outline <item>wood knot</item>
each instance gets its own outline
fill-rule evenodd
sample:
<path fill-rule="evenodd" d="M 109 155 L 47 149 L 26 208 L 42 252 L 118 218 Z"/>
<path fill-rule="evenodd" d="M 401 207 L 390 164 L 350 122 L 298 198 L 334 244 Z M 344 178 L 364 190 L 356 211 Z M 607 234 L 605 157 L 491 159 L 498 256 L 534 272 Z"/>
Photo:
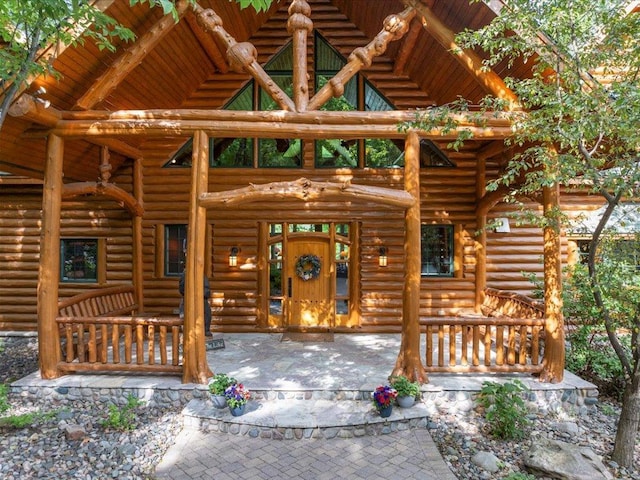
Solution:
<path fill-rule="evenodd" d="M 257 50 L 251 43 L 245 42 L 237 43 L 231 46 L 227 51 L 227 57 L 232 70 L 239 73 L 243 71 L 245 66 L 246 68 L 257 60 Z"/>

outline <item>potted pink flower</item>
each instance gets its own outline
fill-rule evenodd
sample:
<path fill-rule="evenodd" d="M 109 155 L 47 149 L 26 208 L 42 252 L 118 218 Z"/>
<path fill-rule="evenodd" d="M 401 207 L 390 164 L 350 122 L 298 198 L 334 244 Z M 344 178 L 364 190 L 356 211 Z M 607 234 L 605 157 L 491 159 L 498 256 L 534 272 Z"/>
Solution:
<path fill-rule="evenodd" d="M 392 412 L 393 402 L 397 396 L 397 391 L 392 387 L 388 385 L 378 386 L 373 393 L 373 402 L 381 417 L 385 418 L 390 416 Z"/>
<path fill-rule="evenodd" d="M 231 413 L 234 416 L 243 415 L 246 404 L 250 398 L 250 391 L 241 383 L 234 383 L 225 389 L 225 397 Z"/>

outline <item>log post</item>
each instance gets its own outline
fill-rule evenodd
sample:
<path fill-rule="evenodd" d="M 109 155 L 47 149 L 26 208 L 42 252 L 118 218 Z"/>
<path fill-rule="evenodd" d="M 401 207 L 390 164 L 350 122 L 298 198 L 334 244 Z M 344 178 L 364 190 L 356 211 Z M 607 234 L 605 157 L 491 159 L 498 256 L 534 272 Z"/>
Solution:
<path fill-rule="evenodd" d="M 293 43 L 293 93 L 295 106 L 298 112 L 306 111 L 309 99 L 309 80 L 307 70 L 307 39 L 308 35 L 313 29 L 313 24 L 310 18 L 311 9 L 306 0 L 293 0 L 289 8 L 288 32 L 292 35 Z"/>
<path fill-rule="evenodd" d="M 142 243 L 143 232 L 142 234 L 142 215 L 135 215 L 133 218 L 133 283 L 135 291 L 136 300 L 139 312 L 144 312 L 143 264 Z M 143 209 L 143 178 L 142 159 L 137 157 L 134 161 L 133 178 L 133 184 L 134 195 L 139 206 Z"/>
<path fill-rule="evenodd" d="M 486 285 L 486 261 L 487 257 L 486 250 L 486 242 L 487 238 L 486 233 L 486 211 L 476 207 L 476 227 L 477 233 L 475 241 L 475 258 L 476 262 L 475 275 L 475 300 L 474 311 L 478 314 L 482 313 L 482 306 L 484 302 Z M 479 155 L 476 165 L 476 205 L 478 206 L 486 193 L 486 157 L 483 155 Z"/>
<path fill-rule="evenodd" d="M 193 140 L 193 152 L 189 218 L 187 237 L 187 249 L 184 298 L 184 340 L 183 383 L 195 383 L 206 384 L 212 373 L 208 366 L 205 347 L 204 314 L 204 265 L 206 230 L 206 209 L 199 205 L 199 198 L 202 193 L 206 193 L 208 186 L 209 148 L 207 135 L 201 131 L 196 131 Z"/>
<path fill-rule="evenodd" d="M 400 351 L 392 375 L 404 375 L 412 381 L 423 383 L 428 382 L 427 374 L 423 366 L 420 354 L 420 326 L 419 322 L 421 271 L 421 248 L 420 185 L 420 140 L 418 134 L 411 131 L 406 138 L 405 149 L 405 161 L 404 176 L 405 190 L 413 196 L 415 202 L 405 212 L 405 228 L 404 251 L 405 267 L 403 299 L 402 337 Z"/>
<path fill-rule="evenodd" d="M 59 333 L 56 321 L 58 310 L 58 287 L 60 267 L 60 224 L 63 180 L 63 164 L 64 142 L 59 136 L 51 135 L 48 139 L 43 191 L 42 222 L 40 241 L 39 278 L 37 296 L 39 365 L 42 378 L 49 379 L 58 378 L 61 374 L 57 367 L 61 355 Z"/>
<path fill-rule="evenodd" d="M 562 269 L 560 253 L 561 244 L 560 239 L 560 228 L 558 220 L 559 200 L 559 184 L 543 188 L 543 206 L 546 222 L 543 233 L 544 239 L 544 292 L 545 314 L 545 348 L 543 362 L 543 369 L 539 380 L 546 382 L 555 383 L 563 381 L 565 362 L 565 347 L 562 292 Z"/>

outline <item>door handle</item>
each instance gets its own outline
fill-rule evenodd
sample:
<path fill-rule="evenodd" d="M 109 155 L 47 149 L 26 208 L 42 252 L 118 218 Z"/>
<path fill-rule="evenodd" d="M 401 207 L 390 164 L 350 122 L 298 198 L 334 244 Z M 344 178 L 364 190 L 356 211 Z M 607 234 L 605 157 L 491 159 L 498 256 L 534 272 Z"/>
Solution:
<path fill-rule="evenodd" d="M 291 298 L 292 296 L 292 278 L 290 277 L 288 277 L 288 288 L 287 286 L 288 293 L 288 297 Z"/>

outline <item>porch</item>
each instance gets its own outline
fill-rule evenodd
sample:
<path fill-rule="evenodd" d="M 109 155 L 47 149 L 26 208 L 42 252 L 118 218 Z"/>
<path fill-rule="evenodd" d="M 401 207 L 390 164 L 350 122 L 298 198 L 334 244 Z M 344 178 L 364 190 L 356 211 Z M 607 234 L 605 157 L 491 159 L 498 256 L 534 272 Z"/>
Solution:
<path fill-rule="evenodd" d="M 290 429 L 320 431 L 322 426 L 331 424 L 335 433 L 335 421 L 347 423 L 341 428 L 351 428 L 360 425 L 383 428 L 383 423 L 371 412 L 370 395 L 377 385 L 384 384 L 395 363 L 401 340 L 400 334 L 335 334 L 333 342 L 311 342 L 281 341 L 282 334 L 242 334 L 223 334 L 225 349 L 207 350 L 207 359 L 214 372 L 225 372 L 243 382 L 252 391 L 249 413 L 242 417 L 231 417 L 226 410 L 217 411 L 210 405 L 207 385 L 181 383 L 180 377 L 155 374 L 136 376 L 111 373 L 100 374 L 84 373 L 67 375 L 56 379 L 44 380 L 37 371 L 12 384 L 12 390 L 25 396 L 56 404 L 79 399 L 122 402 L 129 393 L 154 404 L 185 408 L 185 416 L 202 427 L 240 434 L 251 434 L 252 429 L 262 436 L 268 431 L 275 437 L 283 434 L 283 425 Z M 422 386 L 423 402 L 408 411 L 397 411 L 391 419 L 391 425 L 423 426 L 433 410 L 468 412 L 473 406 L 473 396 L 480 390 L 484 380 L 504 382 L 520 379 L 530 390 L 527 399 L 531 407 L 544 411 L 569 411 L 587 415 L 596 405 L 598 393 L 596 387 L 566 371 L 563 382 L 555 384 L 543 383 L 530 373 L 489 374 L 479 373 L 469 374 L 429 373 L 429 383 Z M 422 341 L 422 357 L 426 354 L 426 342 Z M 336 402 L 340 402 L 340 408 L 336 411 Z"/>

